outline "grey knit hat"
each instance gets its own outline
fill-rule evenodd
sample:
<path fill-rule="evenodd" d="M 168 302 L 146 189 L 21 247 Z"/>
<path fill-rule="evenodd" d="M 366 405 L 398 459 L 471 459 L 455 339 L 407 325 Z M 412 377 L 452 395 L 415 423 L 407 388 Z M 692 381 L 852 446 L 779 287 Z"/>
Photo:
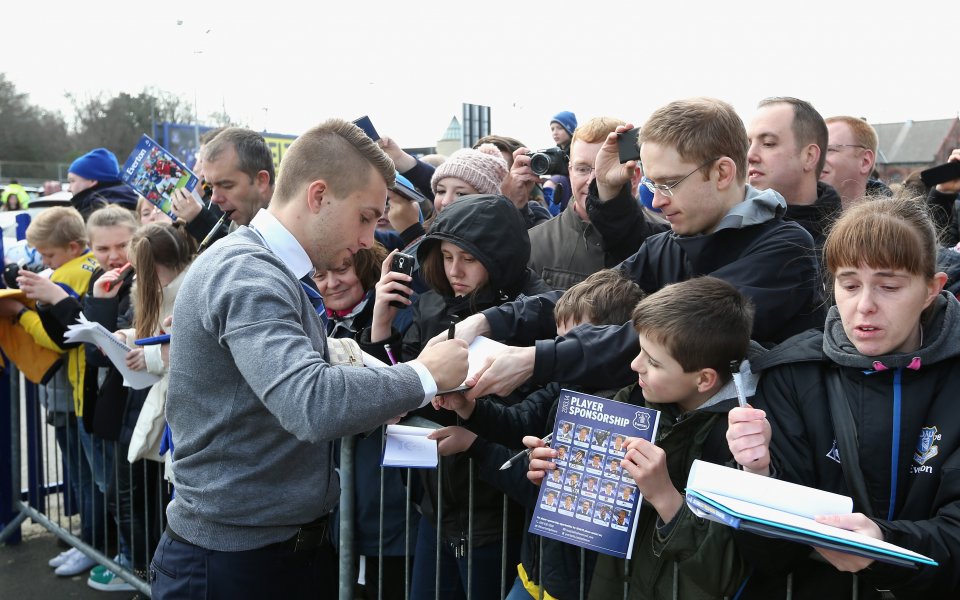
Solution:
<path fill-rule="evenodd" d="M 437 168 L 431 180 L 431 188 L 436 194 L 438 181 L 447 177 L 453 177 L 461 180 L 473 186 L 479 194 L 486 194 L 499 195 L 501 191 L 501 183 L 506 178 L 508 167 L 499 150 L 492 144 L 483 144 L 476 149 L 462 149 L 455 152 L 442 164 Z"/>

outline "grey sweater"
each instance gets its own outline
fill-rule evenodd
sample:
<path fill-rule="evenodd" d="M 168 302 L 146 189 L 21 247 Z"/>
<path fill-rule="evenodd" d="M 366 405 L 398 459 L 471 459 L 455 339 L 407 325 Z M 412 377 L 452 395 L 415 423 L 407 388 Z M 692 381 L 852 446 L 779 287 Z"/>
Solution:
<path fill-rule="evenodd" d="M 338 501 L 339 483 L 332 464 L 333 439 L 369 430 L 395 415 L 419 407 L 425 394 L 415 369 L 405 365 L 389 368 L 334 367 L 328 364 L 325 336 L 321 322 L 296 277 L 253 230 L 243 227 L 196 258 L 176 299 L 166 416 L 173 435 L 176 497 L 167 510 L 170 527 L 179 535 L 202 548 L 223 551 L 246 551 L 291 538 L 299 527 L 328 513 Z"/>

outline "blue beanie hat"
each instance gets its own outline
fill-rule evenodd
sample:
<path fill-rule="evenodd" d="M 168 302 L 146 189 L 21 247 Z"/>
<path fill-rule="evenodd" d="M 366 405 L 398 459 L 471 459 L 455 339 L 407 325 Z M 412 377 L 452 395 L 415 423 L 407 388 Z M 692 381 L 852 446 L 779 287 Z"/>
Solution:
<path fill-rule="evenodd" d="M 90 180 L 101 182 L 112 182 L 120 180 L 120 168 L 116 156 L 110 151 L 105 148 L 96 148 L 78 158 L 70 165 L 68 172 Z"/>
<path fill-rule="evenodd" d="M 566 130 L 568 134 L 572 136 L 578 125 L 576 116 L 573 112 L 567 111 L 563 111 L 553 116 L 550 123 L 556 122 Z"/>

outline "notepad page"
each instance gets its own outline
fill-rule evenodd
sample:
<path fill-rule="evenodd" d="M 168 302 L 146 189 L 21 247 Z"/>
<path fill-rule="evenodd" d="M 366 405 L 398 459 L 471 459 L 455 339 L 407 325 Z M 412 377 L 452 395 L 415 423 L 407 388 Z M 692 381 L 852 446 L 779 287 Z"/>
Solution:
<path fill-rule="evenodd" d="M 817 489 L 754 474 L 703 461 L 695 460 L 688 475 L 687 488 L 702 492 L 708 492 L 761 505 L 810 519 L 817 515 L 846 514 L 852 512 L 853 503 L 851 498 Z"/>

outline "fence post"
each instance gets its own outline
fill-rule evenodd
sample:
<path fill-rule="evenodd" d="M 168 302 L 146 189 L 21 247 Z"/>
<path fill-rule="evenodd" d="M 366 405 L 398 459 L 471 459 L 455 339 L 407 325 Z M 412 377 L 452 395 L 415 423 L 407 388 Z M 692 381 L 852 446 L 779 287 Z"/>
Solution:
<path fill-rule="evenodd" d="M 21 542 L 21 529 L 17 527 L 11 531 L 6 531 L 6 527 L 17 519 L 19 511 L 15 510 L 15 500 L 19 500 L 20 486 L 20 444 L 19 393 L 15 393 L 13 382 L 18 376 L 11 362 L 4 357 L 4 368 L 0 378 L 0 449 L 6 449 L 0 452 L 0 530 L 5 530 L 7 537 L 0 542 L 12 545 Z"/>
<path fill-rule="evenodd" d="M 352 600 L 356 575 L 354 571 L 354 564 L 355 544 L 354 540 L 355 480 L 355 437 L 351 435 L 341 438 L 340 469 L 340 484 L 341 488 L 339 512 L 339 595 L 339 600 Z"/>
<path fill-rule="evenodd" d="M 27 455 L 27 472 L 28 484 L 27 503 L 41 513 L 45 513 L 45 506 L 44 499 L 47 493 L 46 484 L 44 479 L 42 446 L 43 442 L 42 430 L 44 422 L 41 416 L 37 386 L 28 382 L 26 390 L 26 400 L 24 408 L 26 423 Z"/>

